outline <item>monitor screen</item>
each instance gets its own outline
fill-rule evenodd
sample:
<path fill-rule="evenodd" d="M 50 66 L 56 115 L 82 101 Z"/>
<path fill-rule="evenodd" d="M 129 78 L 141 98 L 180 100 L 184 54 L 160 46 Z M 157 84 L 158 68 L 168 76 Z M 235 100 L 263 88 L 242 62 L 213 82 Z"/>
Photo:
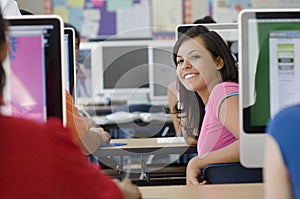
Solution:
<path fill-rule="evenodd" d="M 9 55 L 4 65 L 7 75 L 7 83 L 5 88 L 4 95 L 6 105 L 3 107 L 2 112 L 5 114 L 17 117 L 22 117 L 42 122 L 47 120 L 47 118 L 52 116 L 60 118 L 65 125 L 65 108 L 64 79 L 63 39 L 62 21 L 59 17 L 51 15 L 46 16 L 24 16 L 17 18 L 9 18 L 9 40 L 10 42 Z"/>
<path fill-rule="evenodd" d="M 174 41 L 160 41 L 152 41 L 149 45 L 149 66 L 150 93 L 150 97 L 151 101 L 162 101 L 160 100 L 167 101 L 168 99 L 167 94 L 168 88 L 171 83 L 176 82 L 177 77 L 175 64 L 173 62 L 173 51 Z"/>
<path fill-rule="evenodd" d="M 103 93 L 110 93 L 112 98 L 127 98 L 132 95 L 136 93 L 149 93 L 149 78 L 148 41 L 108 41 L 101 43 L 102 57 L 101 55 L 102 60 L 100 64 L 102 67 L 102 71 L 99 77 L 99 85 Z"/>
<path fill-rule="evenodd" d="M 75 54 L 75 36 L 74 29 L 70 28 L 64 28 L 64 33 L 65 57 L 65 69 L 66 69 L 65 73 L 66 77 L 65 76 L 66 83 L 65 87 L 67 90 L 73 97 L 74 102 L 75 102 L 76 96 L 76 87 L 76 83 L 75 81 L 76 77 L 76 73 Z"/>
<path fill-rule="evenodd" d="M 300 85 L 297 81 L 300 77 L 300 70 L 296 67 L 298 60 L 297 56 L 300 52 L 300 10 L 245 10 L 241 13 L 239 18 L 240 28 L 240 45 L 239 49 L 240 57 L 240 106 L 241 150 L 241 161 L 245 166 L 252 167 L 262 167 L 263 163 L 264 136 L 267 123 L 277 112 L 283 108 L 300 102 Z"/>

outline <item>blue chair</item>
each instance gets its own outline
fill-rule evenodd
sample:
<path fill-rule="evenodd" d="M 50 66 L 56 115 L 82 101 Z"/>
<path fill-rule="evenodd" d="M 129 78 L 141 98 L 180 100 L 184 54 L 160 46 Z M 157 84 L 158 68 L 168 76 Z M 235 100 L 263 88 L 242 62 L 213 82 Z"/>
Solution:
<path fill-rule="evenodd" d="M 201 180 L 205 180 L 208 184 L 220 184 L 239 183 L 258 183 L 263 181 L 262 174 L 262 169 L 260 168 L 247 168 L 243 166 L 242 166 L 240 162 L 235 162 L 231 163 L 208 164 L 202 171 L 201 178 Z"/>

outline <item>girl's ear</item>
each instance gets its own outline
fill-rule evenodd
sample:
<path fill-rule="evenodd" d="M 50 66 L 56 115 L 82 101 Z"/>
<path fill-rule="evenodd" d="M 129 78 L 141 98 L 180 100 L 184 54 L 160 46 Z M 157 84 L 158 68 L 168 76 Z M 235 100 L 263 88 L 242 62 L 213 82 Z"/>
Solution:
<path fill-rule="evenodd" d="M 219 70 L 221 70 L 224 66 L 224 62 L 222 58 L 220 57 L 222 56 L 218 56 L 215 61 L 216 65 L 216 69 Z"/>

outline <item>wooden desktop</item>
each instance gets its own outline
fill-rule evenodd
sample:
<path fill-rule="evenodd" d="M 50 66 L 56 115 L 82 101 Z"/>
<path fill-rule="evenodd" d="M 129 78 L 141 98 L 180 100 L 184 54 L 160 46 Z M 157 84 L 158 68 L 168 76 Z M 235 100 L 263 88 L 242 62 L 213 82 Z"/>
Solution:
<path fill-rule="evenodd" d="M 218 184 L 187 186 L 183 185 L 175 186 L 149 186 L 139 187 L 142 194 L 142 199 L 181 199 L 185 198 L 194 199 L 255 199 L 264 199 L 264 183 L 245 183 L 243 184 Z"/>

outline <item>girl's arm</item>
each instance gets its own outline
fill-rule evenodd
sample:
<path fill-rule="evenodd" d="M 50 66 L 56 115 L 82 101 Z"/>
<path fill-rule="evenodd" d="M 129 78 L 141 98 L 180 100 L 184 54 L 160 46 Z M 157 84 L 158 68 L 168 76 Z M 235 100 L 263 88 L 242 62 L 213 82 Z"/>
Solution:
<path fill-rule="evenodd" d="M 187 181 L 187 185 L 192 185 L 199 184 L 198 178 L 200 174 L 202 169 L 207 165 L 210 164 L 221 163 L 238 162 L 239 160 L 239 140 L 237 140 L 229 145 L 218 150 L 211 152 L 210 152 L 205 155 L 201 156 L 202 157 L 197 156 L 191 159 L 188 164 L 186 173 Z"/>
<path fill-rule="evenodd" d="M 223 123 L 224 127 L 230 131 L 238 140 L 239 138 L 239 100 L 238 95 L 236 95 L 226 98 L 220 106 L 219 113 L 219 118 L 222 123 Z"/>
<path fill-rule="evenodd" d="M 271 136 L 267 135 L 266 143 L 265 156 L 264 168 L 263 172 L 263 176 L 265 184 L 265 198 L 268 199 L 278 199 L 282 198 L 289 199 L 293 198 L 289 176 L 287 169 L 282 158 L 281 152 L 277 143 Z"/>
<path fill-rule="evenodd" d="M 195 157 L 189 161 L 187 168 L 187 185 L 199 184 L 198 178 L 202 170 L 206 165 L 216 163 L 220 163 L 237 162 L 240 160 L 239 155 L 239 122 L 238 99 L 238 95 L 237 95 L 226 98 L 221 105 L 219 111 L 219 117 L 221 121 L 224 125 L 237 139 L 236 141 L 229 145 L 218 150 L 209 153 L 201 157 Z"/>

